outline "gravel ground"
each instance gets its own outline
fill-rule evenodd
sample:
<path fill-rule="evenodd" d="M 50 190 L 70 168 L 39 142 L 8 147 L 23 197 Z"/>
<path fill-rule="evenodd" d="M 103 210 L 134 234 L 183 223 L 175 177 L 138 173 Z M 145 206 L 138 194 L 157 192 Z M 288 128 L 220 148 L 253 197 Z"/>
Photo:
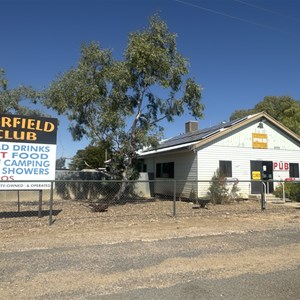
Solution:
<path fill-rule="evenodd" d="M 268 203 L 266 210 L 261 211 L 258 201 L 249 201 L 227 205 L 208 205 L 208 209 L 200 209 L 189 203 L 183 202 L 176 203 L 177 218 L 172 218 L 172 202 L 166 201 L 153 202 L 129 204 L 109 207 L 106 212 L 96 213 L 78 202 L 55 203 L 55 209 L 59 212 L 54 218 L 55 222 L 48 227 L 48 217 L 39 218 L 30 216 L 7 218 L 0 218 L 1 233 L 0 256 L 0 299 L 166 299 L 172 299 L 173 292 L 178 291 L 187 299 L 217 299 L 222 294 L 219 289 L 231 282 L 232 291 L 227 291 L 224 295 L 226 299 L 252 299 L 243 297 L 243 290 L 234 293 L 234 289 L 247 278 L 250 286 L 261 279 L 267 283 L 268 276 L 276 282 L 281 278 L 278 274 L 285 274 L 299 278 L 300 254 L 300 210 L 299 203 L 276 204 Z M 299 285 L 294 289 L 287 287 L 286 298 L 274 297 L 275 286 L 265 294 L 266 299 L 294 299 L 295 292 L 299 295 Z M 193 291 L 193 286 L 197 291 L 208 297 L 197 298 Z M 20 210 L 27 211 L 29 206 L 23 205 Z M 249 296 L 250 289 L 244 289 Z M 212 290 L 215 283 L 216 289 Z"/>
<path fill-rule="evenodd" d="M 125 222 L 130 224 L 137 223 L 144 223 L 167 220 L 173 217 L 174 213 L 174 205 L 173 201 L 164 201 L 160 200 L 152 201 L 141 201 L 133 203 L 126 203 L 122 205 L 112 205 L 104 212 L 93 212 L 88 206 L 89 203 L 82 201 L 55 201 L 53 208 L 53 220 L 56 224 L 56 226 L 67 227 L 77 224 L 95 224 L 93 223 L 113 224 Z M 49 202 L 43 201 L 43 218 L 37 218 L 38 202 L 34 201 L 21 202 L 20 208 L 20 212 L 17 211 L 17 202 L 7 202 L 1 201 L 0 206 L 0 222 L 1 228 L 10 228 L 14 229 L 31 228 L 44 226 L 48 226 L 49 222 Z M 216 205 L 208 204 L 204 209 L 190 202 L 176 201 L 175 214 L 177 218 L 206 217 L 210 216 L 243 215 L 254 215 L 262 213 L 261 206 L 258 201 L 248 201 L 238 202 L 227 205 Z M 271 202 L 266 204 L 265 214 L 272 213 L 278 213 L 282 214 L 294 211 L 297 206 L 300 210 L 300 202 L 272 203 Z"/>

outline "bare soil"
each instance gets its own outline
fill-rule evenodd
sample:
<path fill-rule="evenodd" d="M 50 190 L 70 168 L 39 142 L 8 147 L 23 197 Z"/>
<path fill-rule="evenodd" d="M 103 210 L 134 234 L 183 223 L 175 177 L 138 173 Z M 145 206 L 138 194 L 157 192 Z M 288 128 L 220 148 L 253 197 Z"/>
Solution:
<path fill-rule="evenodd" d="M 156 242 L 185 238 L 202 237 L 260 232 L 277 229 L 282 230 L 300 228 L 300 203 L 289 203 L 281 204 L 267 203 L 266 209 L 262 211 L 258 201 L 248 201 L 226 205 L 208 205 L 207 209 L 200 208 L 189 202 L 176 202 L 176 217 L 173 217 L 173 203 L 169 201 L 158 201 L 110 206 L 106 212 L 94 212 L 82 202 L 55 202 L 54 209 L 56 213 L 53 217 L 54 223 L 49 227 L 47 214 L 41 218 L 29 216 L 7 218 L 0 218 L 1 233 L 0 254 L 0 269 L 4 270 L 18 268 L 18 272 L 0 280 L 0 299 L 32 299 L 36 298 L 53 299 L 55 290 L 61 293 L 78 293 L 78 286 L 85 285 L 85 292 L 98 295 L 106 295 L 116 293 L 115 287 L 118 286 L 118 292 L 145 287 L 167 287 L 182 281 L 187 274 L 190 278 L 205 276 L 217 278 L 227 278 L 251 272 L 261 273 L 298 268 L 300 263 L 300 243 L 292 243 L 276 247 L 266 245 L 264 249 L 243 249 L 238 253 L 223 253 L 222 250 L 231 245 L 224 243 L 218 246 L 221 252 L 204 257 L 200 256 L 189 258 L 177 257 L 167 258 L 158 264 L 122 271 L 112 271 L 108 274 L 92 271 L 87 268 L 74 271 L 74 264 L 51 272 L 46 270 L 30 271 L 30 262 L 25 262 L 22 268 L 18 263 L 1 258 L 34 251 L 40 254 L 44 251 L 46 260 L 49 249 L 72 249 L 108 245 L 126 245 L 140 241 L 147 243 L 150 253 L 159 251 Z M 190 245 L 190 249 L 213 247 L 216 241 L 212 240 L 204 245 Z M 22 203 L 21 211 L 37 210 L 35 206 Z M 93 260 L 102 259 L 101 253 L 93 254 Z M 119 253 L 125 257 L 133 254 Z M 68 252 L 68 260 L 74 254 Z M 42 283 L 47 281 L 47 287 Z M 92 255 L 87 252 L 84 256 Z"/>
<path fill-rule="evenodd" d="M 70 201 L 56 202 L 54 208 L 53 224 L 49 227 L 48 208 L 44 203 L 44 213 L 42 218 L 37 218 L 37 207 L 28 202 L 21 206 L 21 213 L 26 211 L 25 216 L 19 217 L 12 213 L 10 218 L 0 218 L 1 238 L 0 250 L 4 251 L 40 247 L 57 246 L 61 244 L 90 244 L 102 242 L 110 243 L 121 241 L 129 241 L 143 239 L 159 239 L 183 236 L 204 235 L 233 231 L 262 230 L 292 226 L 300 223 L 300 203 L 267 203 L 265 210 L 261 210 L 260 204 L 256 201 L 247 201 L 226 205 L 214 205 L 210 204 L 204 209 L 192 203 L 176 202 L 176 217 L 173 217 L 173 201 L 158 201 L 110 206 L 106 212 L 94 212 L 83 202 Z M 29 208 L 34 214 L 30 215 Z"/>

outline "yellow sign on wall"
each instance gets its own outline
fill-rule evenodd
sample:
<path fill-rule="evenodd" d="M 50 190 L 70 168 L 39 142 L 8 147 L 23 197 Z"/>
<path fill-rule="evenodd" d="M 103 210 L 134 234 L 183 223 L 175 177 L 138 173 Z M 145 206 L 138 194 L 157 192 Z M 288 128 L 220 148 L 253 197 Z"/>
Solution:
<path fill-rule="evenodd" d="M 267 149 L 268 147 L 268 135 L 263 133 L 252 133 L 252 147 L 258 149 Z"/>
<path fill-rule="evenodd" d="M 259 171 L 252 171 L 252 179 L 255 180 L 261 180 L 261 172 Z"/>

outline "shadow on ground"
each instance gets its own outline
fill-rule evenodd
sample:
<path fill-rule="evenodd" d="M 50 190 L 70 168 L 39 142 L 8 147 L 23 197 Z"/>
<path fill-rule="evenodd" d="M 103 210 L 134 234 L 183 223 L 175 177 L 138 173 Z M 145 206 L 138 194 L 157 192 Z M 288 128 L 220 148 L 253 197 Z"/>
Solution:
<path fill-rule="evenodd" d="M 39 217 L 39 215 L 38 211 L 23 211 L 17 212 L 12 211 L 8 212 L 0 212 L 0 219 L 16 218 L 27 217 Z M 49 216 L 49 210 L 43 210 L 41 213 L 41 217 Z M 52 213 L 53 216 L 57 216 L 62 210 L 53 210 Z"/>

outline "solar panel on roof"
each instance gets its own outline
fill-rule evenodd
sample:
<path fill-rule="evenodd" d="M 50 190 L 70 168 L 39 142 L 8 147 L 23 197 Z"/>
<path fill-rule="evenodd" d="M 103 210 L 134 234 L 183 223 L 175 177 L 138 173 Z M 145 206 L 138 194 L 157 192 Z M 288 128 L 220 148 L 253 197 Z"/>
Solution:
<path fill-rule="evenodd" d="M 226 128 L 228 128 L 241 122 L 249 118 L 249 116 L 239 119 L 235 120 L 221 123 L 217 125 L 199 130 L 181 134 L 172 138 L 166 140 L 160 143 L 157 148 L 158 149 L 166 148 L 188 143 L 197 142 L 217 133 Z"/>

